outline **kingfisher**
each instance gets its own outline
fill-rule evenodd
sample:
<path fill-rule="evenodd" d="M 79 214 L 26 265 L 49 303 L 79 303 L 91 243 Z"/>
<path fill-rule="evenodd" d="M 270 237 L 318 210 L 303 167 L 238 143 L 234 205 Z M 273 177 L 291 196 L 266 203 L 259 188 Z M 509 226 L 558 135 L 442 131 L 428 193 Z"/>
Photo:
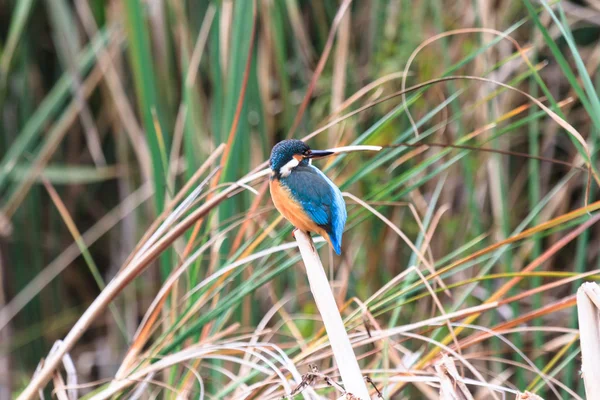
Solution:
<path fill-rule="evenodd" d="M 300 140 L 291 139 L 279 142 L 272 149 L 269 163 L 271 171 L 270 182 L 270 192 L 275 206 L 282 215 L 296 228 L 308 233 L 313 232 L 319 234 L 327 241 L 337 254 L 341 253 L 342 236 L 347 218 L 345 203 L 339 188 L 322 172 L 312 164 L 312 160 L 333 155 L 334 151 L 320 150 L 311 150 L 309 146 Z"/>

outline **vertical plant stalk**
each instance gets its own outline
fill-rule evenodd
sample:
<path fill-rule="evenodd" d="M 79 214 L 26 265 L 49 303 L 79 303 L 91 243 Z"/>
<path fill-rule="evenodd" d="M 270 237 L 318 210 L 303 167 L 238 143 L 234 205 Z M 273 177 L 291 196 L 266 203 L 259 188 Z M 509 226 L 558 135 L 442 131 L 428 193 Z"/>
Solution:
<path fill-rule="evenodd" d="M 370 396 L 348 336 L 342 319 L 322 264 L 313 242 L 308 234 L 297 229 L 294 233 L 304 262 L 311 290 L 318 310 L 321 315 L 340 374 L 346 392 L 351 394 L 363 400 L 369 400 Z"/>
<path fill-rule="evenodd" d="M 595 283 L 587 282 L 582 285 L 578 291 L 577 296 L 577 304 L 579 323 L 580 337 L 582 357 L 582 370 L 586 393 L 586 397 L 591 400 L 600 399 L 600 286 Z"/>

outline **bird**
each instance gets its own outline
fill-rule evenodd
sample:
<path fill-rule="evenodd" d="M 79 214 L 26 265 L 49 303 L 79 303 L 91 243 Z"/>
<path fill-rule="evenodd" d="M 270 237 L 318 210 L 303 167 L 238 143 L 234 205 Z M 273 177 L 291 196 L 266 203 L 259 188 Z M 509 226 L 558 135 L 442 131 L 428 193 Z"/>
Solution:
<path fill-rule="evenodd" d="M 296 228 L 307 233 L 313 232 L 322 236 L 330 245 L 337 254 L 341 254 L 342 237 L 347 217 L 345 202 L 339 188 L 321 171 L 312 164 L 312 160 L 333 155 L 334 151 L 324 150 L 313 150 L 302 141 L 293 139 L 281 141 L 273 147 L 269 161 L 271 172 L 269 185 L 272 199 L 277 210 Z"/>

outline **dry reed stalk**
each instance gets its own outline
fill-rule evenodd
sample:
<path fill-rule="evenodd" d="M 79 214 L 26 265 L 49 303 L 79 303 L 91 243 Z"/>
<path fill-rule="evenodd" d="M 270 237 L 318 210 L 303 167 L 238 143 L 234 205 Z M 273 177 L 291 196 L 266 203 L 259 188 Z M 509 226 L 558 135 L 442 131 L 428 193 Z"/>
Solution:
<path fill-rule="evenodd" d="M 582 359 L 582 370 L 586 393 L 588 400 L 596 400 L 600 399 L 600 287 L 597 283 L 585 282 L 579 289 L 577 295 L 577 303 L 579 324 Z"/>
<path fill-rule="evenodd" d="M 311 291 L 318 309 L 321 315 L 339 371 L 346 392 L 360 399 L 370 399 L 370 396 L 340 314 L 336 302 L 320 259 L 312 240 L 308 234 L 299 230 L 295 230 L 294 235 L 297 241 L 306 269 Z"/>

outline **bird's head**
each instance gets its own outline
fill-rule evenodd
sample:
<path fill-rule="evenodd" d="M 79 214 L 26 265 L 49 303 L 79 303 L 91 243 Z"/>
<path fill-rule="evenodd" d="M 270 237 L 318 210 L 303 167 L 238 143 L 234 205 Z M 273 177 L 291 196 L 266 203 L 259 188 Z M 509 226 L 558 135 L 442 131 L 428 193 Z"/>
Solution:
<path fill-rule="evenodd" d="M 269 164 L 274 176 L 278 178 L 282 177 L 284 178 L 288 176 L 296 167 L 309 165 L 311 159 L 322 158 L 334 153 L 331 151 L 311 150 L 309 146 L 300 140 L 293 139 L 289 140 L 284 140 L 278 143 L 273 147 L 270 158 Z"/>

